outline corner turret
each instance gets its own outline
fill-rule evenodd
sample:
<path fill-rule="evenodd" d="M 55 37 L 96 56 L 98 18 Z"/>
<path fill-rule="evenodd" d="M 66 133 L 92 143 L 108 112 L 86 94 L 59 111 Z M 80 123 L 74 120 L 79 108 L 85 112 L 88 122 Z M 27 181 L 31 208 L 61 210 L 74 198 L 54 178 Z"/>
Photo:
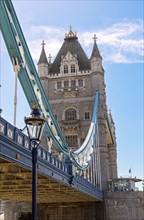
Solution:
<path fill-rule="evenodd" d="M 95 72 L 96 71 L 103 71 L 102 64 L 102 58 L 99 51 L 99 50 L 96 42 L 97 38 L 95 34 L 93 38 L 94 40 L 94 44 L 92 52 L 90 59 L 91 66 L 91 70 Z"/>
<path fill-rule="evenodd" d="M 45 42 L 43 41 L 41 45 L 42 45 L 42 49 L 40 57 L 37 66 L 38 64 L 38 71 L 40 79 L 45 90 L 46 91 L 47 91 L 48 83 L 48 79 L 49 65 L 46 55 L 44 45 L 45 47 Z"/>
<path fill-rule="evenodd" d="M 48 64 L 48 62 L 45 51 L 44 46 L 46 45 L 44 41 L 44 39 L 42 43 L 41 46 L 42 44 L 42 49 L 41 53 L 38 63 L 39 66 L 41 63 L 44 63 Z"/>

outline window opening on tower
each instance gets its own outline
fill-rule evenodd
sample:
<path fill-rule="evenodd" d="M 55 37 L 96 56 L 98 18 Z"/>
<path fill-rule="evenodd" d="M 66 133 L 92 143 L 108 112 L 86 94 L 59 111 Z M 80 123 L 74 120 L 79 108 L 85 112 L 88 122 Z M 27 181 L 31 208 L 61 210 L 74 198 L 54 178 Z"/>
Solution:
<path fill-rule="evenodd" d="M 64 65 L 64 72 L 65 74 L 68 73 L 68 65 Z"/>
<path fill-rule="evenodd" d="M 71 73 L 75 73 L 75 64 L 72 64 L 71 67 Z"/>
<path fill-rule="evenodd" d="M 65 113 L 65 120 L 69 121 L 74 120 L 78 119 L 77 118 L 77 114 L 75 109 L 74 108 L 70 108 L 66 110 Z"/>

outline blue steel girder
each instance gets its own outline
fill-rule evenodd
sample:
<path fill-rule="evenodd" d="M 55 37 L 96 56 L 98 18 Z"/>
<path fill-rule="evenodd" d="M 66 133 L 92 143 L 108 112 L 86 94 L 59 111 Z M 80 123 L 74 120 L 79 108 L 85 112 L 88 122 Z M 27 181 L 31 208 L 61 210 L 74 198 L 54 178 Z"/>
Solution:
<path fill-rule="evenodd" d="M 65 157 L 68 157 L 77 168 L 82 170 L 86 170 L 90 164 L 95 145 L 97 124 L 98 110 L 98 91 L 96 92 L 95 101 L 94 111 L 93 116 L 88 134 L 83 144 L 77 151 L 73 152 L 72 151 L 66 142 L 62 134 L 58 124 L 54 116 L 47 98 L 41 83 L 36 69 L 32 59 L 27 45 L 19 23 L 14 9 L 11 0 L 7 1 L 8 0 L 0 0 L 1 8 L 0 12 L 1 12 L 0 26 L 11 60 L 13 66 L 15 71 L 18 76 L 20 82 L 30 106 L 32 108 L 34 102 L 36 101 L 41 110 L 44 117 L 45 117 L 46 121 L 44 129 L 44 134 L 52 140 L 52 144 L 55 148 L 64 153 Z"/>
<path fill-rule="evenodd" d="M 33 62 L 23 34 L 16 15 L 12 4 L 11 1 L 6 1 L 2 0 L 1 3 L 1 16 L 0 27 L 11 59 L 12 65 L 16 64 L 17 65 L 19 70 L 18 73 L 18 77 L 27 99 L 30 106 L 32 108 L 34 102 L 36 101 L 42 111 L 42 112 L 47 120 L 47 122 L 44 130 L 45 134 L 49 137 L 52 137 L 53 142 L 53 146 L 57 149 L 61 149 L 62 153 L 68 154 L 69 150 L 69 148 L 60 130 L 57 122 L 53 114 L 45 93 L 42 86 L 38 76 L 37 71 Z M 55 137 L 50 126 L 53 124 L 55 126 L 57 139 Z M 58 140 L 60 138 L 61 142 L 60 144 Z"/>

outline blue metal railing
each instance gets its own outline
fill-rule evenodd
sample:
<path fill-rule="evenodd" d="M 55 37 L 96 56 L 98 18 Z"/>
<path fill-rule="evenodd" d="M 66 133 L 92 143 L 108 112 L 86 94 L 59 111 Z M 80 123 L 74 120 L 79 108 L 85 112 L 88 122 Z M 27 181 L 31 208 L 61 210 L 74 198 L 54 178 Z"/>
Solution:
<path fill-rule="evenodd" d="M 1 116 L 0 118 L 0 135 L 2 135 L 17 143 L 18 146 L 24 148 L 30 152 L 32 147 L 30 144 L 29 139 L 26 135 L 22 133 L 22 131 L 12 125 L 4 119 Z M 55 166 L 61 170 L 67 173 L 68 173 L 68 165 L 64 162 L 59 160 L 55 155 L 51 153 L 46 149 L 40 145 L 38 147 L 38 157 L 39 157 L 44 160 Z"/>

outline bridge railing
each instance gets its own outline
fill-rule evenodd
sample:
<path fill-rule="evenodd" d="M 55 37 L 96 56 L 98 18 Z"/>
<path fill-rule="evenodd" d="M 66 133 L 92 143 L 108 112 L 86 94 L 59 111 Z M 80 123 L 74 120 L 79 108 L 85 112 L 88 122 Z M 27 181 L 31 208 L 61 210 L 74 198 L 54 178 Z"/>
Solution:
<path fill-rule="evenodd" d="M 30 143 L 29 139 L 26 135 L 22 133 L 22 131 L 12 125 L 4 119 L 1 116 L 0 118 L 0 134 L 7 137 L 8 138 L 13 141 L 17 143 L 19 147 L 22 147 L 31 152 L 32 147 Z M 55 155 L 51 153 L 46 149 L 40 145 L 38 147 L 38 157 L 39 157 L 44 160 L 50 163 L 58 168 L 63 171 L 67 173 L 68 173 L 68 165 L 64 162 L 58 159 Z"/>

